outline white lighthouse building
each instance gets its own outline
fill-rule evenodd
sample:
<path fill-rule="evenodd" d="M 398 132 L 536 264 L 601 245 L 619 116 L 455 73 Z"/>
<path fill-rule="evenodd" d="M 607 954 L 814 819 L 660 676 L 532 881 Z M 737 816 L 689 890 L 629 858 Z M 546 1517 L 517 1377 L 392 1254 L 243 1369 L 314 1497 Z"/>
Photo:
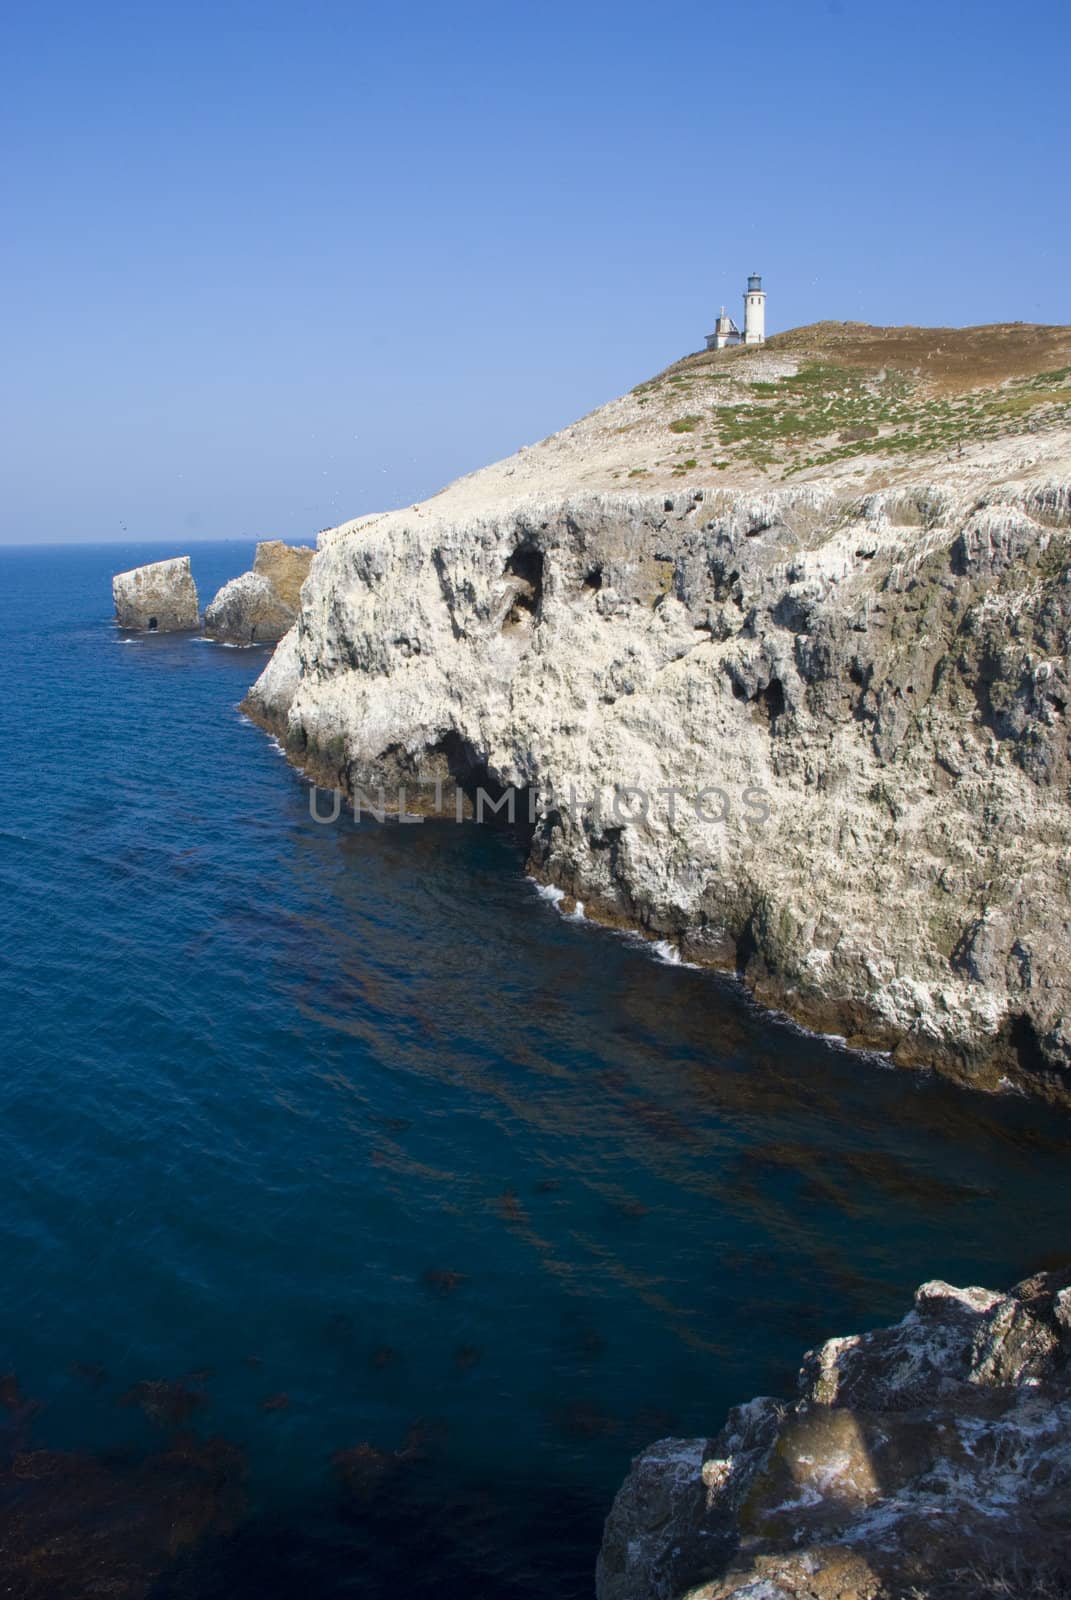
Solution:
<path fill-rule="evenodd" d="M 765 341 L 765 306 L 766 296 L 760 274 L 751 274 L 744 295 L 745 314 L 743 334 L 723 306 L 716 322 L 714 332 L 706 336 L 707 350 L 716 350 L 741 344 L 750 345 L 762 345 Z"/>
<path fill-rule="evenodd" d="M 744 341 L 745 345 L 762 345 L 765 341 L 765 307 L 766 295 L 762 288 L 761 276 L 752 273 L 748 280 L 748 286 L 744 296 L 745 306 L 745 318 Z"/>

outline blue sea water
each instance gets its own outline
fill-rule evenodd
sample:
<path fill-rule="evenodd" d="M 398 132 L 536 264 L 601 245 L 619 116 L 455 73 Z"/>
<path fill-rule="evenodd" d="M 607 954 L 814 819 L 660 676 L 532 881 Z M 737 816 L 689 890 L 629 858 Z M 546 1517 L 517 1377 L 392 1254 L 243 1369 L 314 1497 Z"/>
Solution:
<path fill-rule="evenodd" d="M 114 545 L 1 551 L 5 780 L 0 836 L 0 1253 L 6 1271 L 0 1362 L 41 1405 L 32 1426 L 42 1446 L 133 1454 L 159 1449 L 166 1435 L 137 1406 L 118 1403 L 139 1381 L 189 1375 L 204 1398 L 187 1426 L 235 1442 L 248 1459 L 248 1509 L 236 1532 L 187 1552 L 161 1582 L 160 1595 L 397 1595 L 401 1584 L 497 1600 L 590 1595 L 601 1520 L 634 1451 L 657 1436 L 716 1432 L 728 1406 L 760 1392 L 788 1392 L 807 1344 L 899 1316 L 924 1277 L 1002 1285 L 1068 1252 L 1068 1119 L 1015 1098 L 987 1099 L 857 1058 L 760 1015 L 727 979 L 660 963 L 647 947 L 559 916 L 536 892 L 509 835 L 475 826 L 313 822 L 305 783 L 237 707 L 266 657 L 181 636 L 130 639 L 111 620 L 110 573 L 165 551 Z M 396 1458 L 382 1492 L 350 1499 L 333 1458 L 364 1442 Z M 194 546 L 201 597 L 249 564 L 251 546 Z"/>

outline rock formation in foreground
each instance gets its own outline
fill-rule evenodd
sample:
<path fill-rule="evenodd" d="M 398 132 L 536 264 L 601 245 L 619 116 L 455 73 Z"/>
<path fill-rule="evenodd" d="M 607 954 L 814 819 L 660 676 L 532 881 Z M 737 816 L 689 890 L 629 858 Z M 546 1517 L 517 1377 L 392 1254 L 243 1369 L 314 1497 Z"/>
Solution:
<path fill-rule="evenodd" d="M 895 1327 L 830 1341 L 806 1355 L 794 1403 L 758 1398 L 732 1411 L 714 1439 L 667 1439 L 638 1455 L 607 1520 L 598 1567 L 597 1600 L 901 1600 L 974 1600 L 983 1595 L 1058 1597 L 1071 1592 L 1071 1274 L 1042 1273 L 1004 1294 L 930 1281 L 916 1292 L 914 1309 Z"/>
<path fill-rule="evenodd" d="M 265 541 L 257 544 L 253 569 L 225 584 L 210 603 L 205 612 L 205 631 L 208 636 L 221 642 L 244 645 L 278 642 L 296 622 L 300 601 L 300 591 L 315 553 L 311 547 L 289 546 L 280 541 Z"/>
<path fill-rule="evenodd" d="M 759 1000 L 817 1029 L 986 1089 L 1014 1083 L 1071 1103 L 1071 762 L 1071 330 L 1021 326 L 933 331 L 821 324 L 748 348 L 692 356 L 554 437 L 456 483 L 421 505 L 355 521 L 324 534 L 303 592 L 300 616 L 251 693 L 246 707 L 312 776 L 350 789 L 408 782 L 437 775 L 534 791 L 530 870 L 584 904 L 587 915 L 675 942 L 686 958 L 740 972 Z"/>
<path fill-rule="evenodd" d="M 188 555 L 151 563 L 116 575 L 112 579 L 113 596 L 118 625 L 126 629 L 162 632 L 196 629 L 199 623 L 199 601 Z"/>

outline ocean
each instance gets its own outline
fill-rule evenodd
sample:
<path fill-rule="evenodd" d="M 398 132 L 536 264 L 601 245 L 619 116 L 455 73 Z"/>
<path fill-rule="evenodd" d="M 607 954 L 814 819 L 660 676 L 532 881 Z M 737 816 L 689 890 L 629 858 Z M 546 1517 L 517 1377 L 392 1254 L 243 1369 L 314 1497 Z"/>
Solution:
<path fill-rule="evenodd" d="M 61 1523 L 103 1572 L 124 1548 L 157 1597 L 393 1596 L 416 1587 L 490 1600 L 590 1597 L 602 1519 L 635 1451 L 662 1436 L 714 1434 L 732 1403 L 791 1390 L 802 1350 L 816 1341 L 899 1318 L 924 1278 L 1002 1286 L 1069 1255 L 1068 1118 L 1020 1099 L 979 1097 L 850 1053 L 761 1014 L 730 979 L 665 963 L 648 945 L 561 915 L 527 878 L 517 841 L 492 827 L 312 820 L 306 783 L 237 708 L 267 652 L 223 648 L 188 636 L 124 637 L 112 622 L 110 574 L 177 549 L 134 544 L 0 550 L 6 772 L 0 838 L 0 1245 L 8 1286 L 0 1322 L 5 1465 L 0 1487 L 0 1573 L 22 1572 L 26 1515 Z M 252 546 L 235 542 L 191 547 L 202 601 L 251 562 Z M 78 1452 L 69 1490 L 29 1462 L 33 1451 Z M 165 1500 L 163 1553 L 137 1522 Z M 181 1531 L 169 1500 L 176 1472 L 183 1482 Z"/>

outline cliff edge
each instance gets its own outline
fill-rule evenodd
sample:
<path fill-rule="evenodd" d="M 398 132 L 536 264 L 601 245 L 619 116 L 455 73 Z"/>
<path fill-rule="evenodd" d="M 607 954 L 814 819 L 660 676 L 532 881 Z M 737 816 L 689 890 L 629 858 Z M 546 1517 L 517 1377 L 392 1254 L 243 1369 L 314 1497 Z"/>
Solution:
<path fill-rule="evenodd" d="M 419 506 L 359 519 L 322 534 L 297 618 L 245 706 L 311 775 L 349 790 L 406 784 L 409 810 L 421 781 L 436 777 L 516 791 L 532 822 L 530 869 L 599 918 L 675 942 L 684 958 L 739 971 L 759 999 L 817 1029 L 986 1089 L 1014 1084 L 1071 1103 L 1071 828 L 1069 747 L 1071 615 L 1071 329 L 1009 325 L 983 329 L 883 329 L 824 323 L 751 347 L 690 356 L 559 434 L 455 483 Z"/>

